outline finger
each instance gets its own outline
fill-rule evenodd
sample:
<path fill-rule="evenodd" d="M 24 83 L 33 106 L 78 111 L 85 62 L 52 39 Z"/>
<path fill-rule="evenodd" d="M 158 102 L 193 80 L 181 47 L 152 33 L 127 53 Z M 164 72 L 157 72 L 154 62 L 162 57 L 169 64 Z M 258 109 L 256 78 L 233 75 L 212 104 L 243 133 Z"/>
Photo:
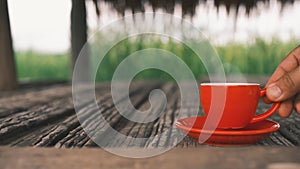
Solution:
<path fill-rule="evenodd" d="M 266 87 L 279 79 L 284 75 L 290 72 L 296 68 L 300 66 L 300 45 L 296 48 L 285 57 L 285 58 L 278 66 L 268 81 L 266 85 Z"/>
<path fill-rule="evenodd" d="M 300 94 L 298 94 L 294 102 L 294 106 L 296 111 L 300 114 Z"/>
<path fill-rule="evenodd" d="M 267 98 L 269 97 L 263 97 L 263 101 L 267 104 L 271 104 L 273 102 L 269 99 Z"/>
<path fill-rule="evenodd" d="M 285 57 L 285 58 L 278 66 L 272 75 L 269 79 L 265 86 L 266 88 L 270 86 L 269 85 L 279 80 L 281 77 L 295 69 L 296 67 L 300 66 L 300 45 L 297 47 Z M 271 103 L 271 100 L 267 98 L 269 97 L 264 97 L 263 99 L 265 103 Z"/>
<path fill-rule="evenodd" d="M 293 103 L 292 99 L 288 99 L 290 100 L 287 100 L 281 103 L 279 109 L 278 108 L 278 113 L 281 117 L 286 118 L 292 113 L 293 109 Z"/>
<path fill-rule="evenodd" d="M 269 99 L 274 102 L 279 102 L 284 101 L 296 95 L 300 90 L 300 67 L 297 67 L 297 68 L 281 77 L 281 78 L 268 86 L 266 91 L 266 95 L 268 98 Z"/>

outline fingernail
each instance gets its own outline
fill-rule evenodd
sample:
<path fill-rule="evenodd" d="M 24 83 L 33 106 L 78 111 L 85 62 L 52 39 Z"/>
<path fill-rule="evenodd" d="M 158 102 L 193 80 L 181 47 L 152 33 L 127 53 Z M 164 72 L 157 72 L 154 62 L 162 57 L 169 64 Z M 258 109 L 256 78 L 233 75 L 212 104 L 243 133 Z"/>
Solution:
<path fill-rule="evenodd" d="M 281 90 L 277 85 L 273 84 L 274 85 L 270 85 L 267 89 L 267 91 L 268 95 L 273 96 L 271 97 L 277 98 L 281 96 L 282 92 Z"/>

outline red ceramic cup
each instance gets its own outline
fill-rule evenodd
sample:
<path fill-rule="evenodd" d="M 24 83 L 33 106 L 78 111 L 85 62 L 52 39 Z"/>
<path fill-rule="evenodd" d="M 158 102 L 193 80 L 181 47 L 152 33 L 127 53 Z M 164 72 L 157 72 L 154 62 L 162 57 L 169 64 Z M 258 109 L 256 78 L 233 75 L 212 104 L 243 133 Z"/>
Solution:
<path fill-rule="evenodd" d="M 255 116 L 256 109 L 258 105 L 259 98 L 265 96 L 266 92 L 266 89 L 260 89 L 260 85 L 255 83 L 201 83 L 200 86 L 200 97 L 203 109 L 206 115 L 210 115 L 214 116 L 215 123 L 219 122 L 216 128 L 232 128 L 234 129 L 246 127 L 250 123 L 252 123 L 264 120 L 274 114 L 280 105 L 280 103 L 274 103 L 272 107 L 264 113 Z M 220 119 L 220 121 L 217 120 Z"/>

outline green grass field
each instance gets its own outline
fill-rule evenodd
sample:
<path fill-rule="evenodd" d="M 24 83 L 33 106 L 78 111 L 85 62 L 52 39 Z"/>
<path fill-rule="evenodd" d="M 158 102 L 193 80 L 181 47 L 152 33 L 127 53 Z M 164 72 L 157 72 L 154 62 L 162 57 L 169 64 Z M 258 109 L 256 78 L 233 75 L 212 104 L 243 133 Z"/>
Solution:
<path fill-rule="evenodd" d="M 227 75 L 237 74 L 252 75 L 270 75 L 283 58 L 294 48 L 299 44 L 299 40 L 292 40 L 288 42 L 283 42 L 273 39 L 270 43 L 258 38 L 252 43 L 247 44 L 235 43 L 229 43 L 224 46 L 215 46 L 218 53 L 224 65 L 225 71 Z M 97 81 L 110 81 L 114 71 L 118 64 L 127 56 L 136 51 L 150 47 L 164 49 L 169 51 L 175 54 L 187 63 L 187 64 L 193 72 L 196 78 L 206 74 L 206 71 L 201 62 L 198 58 L 190 49 L 183 45 L 173 42 L 174 41 L 163 42 L 159 40 L 149 42 L 142 39 L 135 41 L 126 40 L 121 42 L 109 51 L 101 64 L 101 69 L 97 73 Z M 45 54 L 32 51 L 17 51 L 15 55 L 19 80 L 70 80 L 70 66 L 69 53 L 57 54 Z M 166 73 L 155 70 L 148 70 L 138 74 L 137 79 L 169 79 L 170 77 Z"/>
<path fill-rule="evenodd" d="M 68 53 L 62 54 L 47 54 L 39 53 L 32 51 L 28 51 L 24 52 L 16 52 L 15 55 L 17 71 L 17 75 L 19 80 L 65 80 L 69 79 L 70 73 L 70 66 L 69 55 Z"/>

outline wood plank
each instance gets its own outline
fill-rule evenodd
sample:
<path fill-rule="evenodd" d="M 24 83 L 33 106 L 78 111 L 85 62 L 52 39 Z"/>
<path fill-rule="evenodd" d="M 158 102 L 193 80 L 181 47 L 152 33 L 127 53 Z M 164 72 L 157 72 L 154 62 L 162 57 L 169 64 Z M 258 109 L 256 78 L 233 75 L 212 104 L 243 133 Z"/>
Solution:
<path fill-rule="evenodd" d="M 18 148 L 0 147 L 0 168 L 7 169 L 16 169 L 20 168 L 25 169 L 37 168 L 54 169 L 58 168 L 71 169 L 76 169 L 87 168 L 91 169 L 96 168 L 133 168 L 140 169 L 167 168 L 179 169 L 180 168 L 191 168 L 229 169 L 233 168 L 254 169 L 260 168 L 273 169 L 277 169 L 280 167 L 286 169 L 291 169 L 300 168 L 300 156 L 296 155 L 300 152 L 300 148 L 273 147 L 249 146 L 250 147 L 234 148 L 224 148 L 208 147 L 190 148 L 184 149 L 180 148 L 176 148 L 161 155 L 156 157 L 141 159 L 132 159 L 120 157 L 109 153 L 101 149 L 83 148 L 85 149 L 66 149 L 44 148 Z M 128 151 L 128 149 L 122 149 L 118 151 Z M 140 149 L 129 149 L 138 151 Z"/>
<path fill-rule="evenodd" d="M 110 126 L 113 128 L 120 133 L 125 135 L 129 134 L 135 124 L 136 123 L 132 122 L 125 118 L 120 114 L 113 107 L 112 111 L 117 114 L 112 118 L 114 119 L 110 119 Z M 131 100 L 134 107 L 138 108 L 145 103 L 145 102 L 148 98 L 149 93 L 155 88 L 159 87 L 158 84 L 149 86 L 144 84 L 142 90 L 138 91 L 138 93 L 132 96 Z M 103 132 L 101 132 L 97 133 L 96 139 L 100 140 L 102 145 L 107 146 L 112 146 L 112 145 L 116 146 L 120 146 L 125 140 L 124 140 L 117 135 L 113 135 L 112 133 L 109 133 L 103 129 Z M 109 126 L 105 126 L 105 127 L 109 127 Z"/>
<path fill-rule="evenodd" d="M 0 145 L 30 146 L 45 146 L 68 147 L 97 146 L 87 135 L 80 125 L 74 110 L 71 95 L 71 86 L 64 84 L 59 84 L 46 87 L 18 92 L 0 98 Z M 166 93 L 168 100 L 167 107 L 164 114 L 154 121 L 146 124 L 131 122 L 121 116 L 114 106 L 110 93 L 110 84 L 106 83 L 97 85 L 96 96 L 102 114 L 112 127 L 125 135 L 142 138 L 148 138 L 164 131 L 171 129 L 170 132 L 166 133 L 161 137 L 157 137 L 137 144 L 142 147 L 172 146 L 176 139 L 175 135 L 179 129 L 175 128 L 170 128 L 178 114 L 181 106 L 179 91 L 175 83 L 168 83 L 141 81 L 138 81 L 131 84 L 130 97 L 133 104 L 140 110 L 146 110 L 149 106 L 148 97 L 150 92 L 154 89 L 159 87 Z M 294 112 L 289 118 L 283 119 L 276 114 L 269 119 L 279 122 L 281 125 L 281 129 L 256 145 L 263 145 L 298 146 L 300 143 L 300 115 Z M 112 139 L 114 143 L 109 145 L 116 147 L 123 145 L 131 146 L 135 145 L 132 139 L 120 140 L 114 136 L 105 135 L 105 127 L 103 121 L 94 115 L 92 115 L 96 110 L 89 106 L 89 101 L 81 107 L 80 114 L 88 118 L 84 124 L 88 130 L 92 131 L 92 135 L 98 135 L 102 137 L 108 136 Z M 187 137 L 177 147 L 196 147 L 200 145 Z M 184 103 L 186 108 L 183 113 L 190 115 L 194 103 Z M 260 102 L 257 112 L 260 113 L 266 111 L 268 106 Z M 100 132 L 95 131 L 97 128 L 102 127 Z M 199 115 L 203 112 L 200 107 Z"/>
<path fill-rule="evenodd" d="M 41 137 L 47 133 L 43 128 L 48 128 L 52 131 L 52 128 L 57 128 L 62 121 L 69 116 L 75 115 L 71 96 L 67 96 L 69 97 L 64 97 L 60 99 L 49 100 L 48 103 L 42 105 L 38 104 L 28 109 L 28 110 L 9 115 L 7 117 L 0 119 L 1 124 L 0 127 L 0 144 L 5 144 L 7 143 L 24 145 L 24 141 L 29 145 L 33 145 L 32 141 L 36 142 Z M 49 92 L 41 92 L 40 95 L 45 95 L 49 94 Z M 35 138 L 31 136 L 28 137 L 27 135 L 35 135 Z M 62 128 L 61 131 L 62 133 L 66 133 Z M 50 129 L 48 126 L 50 125 L 53 125 Z M 61 89 L 65 91 L 65 87 Z M 39 133 L 42 129 L 43 133 Z M 53 92 L 55 88 L 50 91 Z M 77 119 L 74 120 L 78 123 Z M 54 126 L 52 123 L 56 123 Z M 36 135 L 38 133 L 41 135 Z M 61 90 L 57 90 L 58 92 Z M 27 93 L 25 97 L 26 99 Z"/>
<path fill-rule="evenodd" d="M 29 108 L 36 105 L 40 104 L 44 104 L 56 99 L 63 98 L 67 96 L 71 96 L 71 88 L 68 84 L 67 86 L 61 86 L 52 88 L 48 88 L 40 91 L 28 92 L 24 93 L 20 93 L 6 97 L 4 97 L 0 98 L 0 107 L 12 110 L 18 108 L 28 109 Z"/>

